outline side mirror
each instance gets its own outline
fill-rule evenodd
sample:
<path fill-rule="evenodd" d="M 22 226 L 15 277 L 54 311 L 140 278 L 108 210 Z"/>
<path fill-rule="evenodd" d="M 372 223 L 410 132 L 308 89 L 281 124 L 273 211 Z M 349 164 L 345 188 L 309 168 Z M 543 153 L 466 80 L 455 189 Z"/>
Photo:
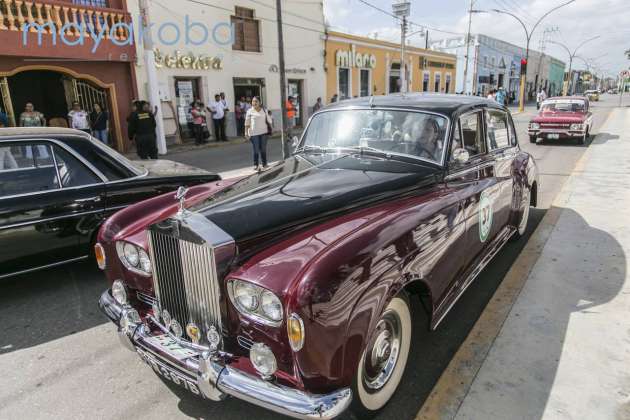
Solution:
<path fill-rule="evenodd" d="M 299 138 L 297 136 L 293 136 L 292 139 L 292 147 L 295 149 L 299 144 Z"/>
<path fill-rule="evenodd" d="M 452 153 L 452 161 L 453 161 L 459 164 L 464 164 L 468 162 L 470 158 L 469 152 L 466 149 L 462 148 L 456 148 Z"/>

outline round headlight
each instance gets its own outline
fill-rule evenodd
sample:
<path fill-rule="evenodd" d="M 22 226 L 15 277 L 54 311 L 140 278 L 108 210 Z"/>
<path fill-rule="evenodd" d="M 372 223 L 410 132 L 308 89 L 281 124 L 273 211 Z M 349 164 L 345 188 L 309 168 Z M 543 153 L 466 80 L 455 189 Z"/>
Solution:
<path fill-rule="evenodd" d="M 234 288 L 233 292 L 235 301 L 244 309 L 248 311 L 254 311 L 258 308 L 259 304 L 259 296 L 260 290 L 254 286 L 248 283 L 239 281 L 235 281 L 233 286 Z"/>
<path fill-rule="evenodd" d="M 126 289 L 124 285 L 120 280 L 116 280 L 112 285 L 112 295 L 116 301 L 117 302 L 121 305 L 123 305 L 127 304 L 127 294 Z"/>
<path fill-rule="evenodd" d="M 571 124 L 571 130 L 581 130 L 582 128 L 582 124 Z"/>
<path fill-rule="evenodd" d="M 277 369 L 277 364 L 275 356 L 269 347 L 262 343 L 255 343 L 250 350 L 250 359 L 255 369 L 264 377 L 270 377 Z"/>
<path fill-rule="evenodd" d="M 139 253 L 137 247 L 129 243 L 125 243 L 125 244 L 123 248 L 123 253 L 126 260 L 131 266 L 136 267 L 138 266 L 139 262 Z"/>
<path fill-rule="evenodd" d="M 261 305 L 262 313 L 267 317 L 273 321 L 281 321 L 283 316 L 282 315 L 282 305 L 279 299 L 272 293 L 268 291 L 264 291 L 261 296 Z"/>
<path fill-rule="evenodd" d="M 541 126 L 537 123 L 531 123 L 530 126 L 531 129 L 538 130 L 540 127 Z"/>
<path fill-rule="evenodd" d="M 139 253 L 139 267 L 140 269 L 150 275 L 152 268 L 150 259 L 148 255 L 144 250 L 140 249 Z"/>

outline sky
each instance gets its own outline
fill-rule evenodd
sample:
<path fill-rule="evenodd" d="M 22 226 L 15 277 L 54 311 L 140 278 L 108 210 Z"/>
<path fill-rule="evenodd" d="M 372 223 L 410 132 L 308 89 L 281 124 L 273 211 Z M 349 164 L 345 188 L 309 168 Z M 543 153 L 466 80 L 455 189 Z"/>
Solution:
<path fill-rule="evenodd" d="M 620 70 L 630 68 L 630 61 L 623 52 L 630 49 L 630 0 L 575 0 L 574 2 L 551 13 L 536 28 L 531 38 L 530 48 L 538 50 L 545 30 L 549 30 L 546 39 L 565 44 L 571 51 L 575 50 L 582 42 L 596 36 L 600 37 L 588 42 L 579 49 L 572 68 L 589 69 L 615 78 Z M 475 0 L 473 9 L 488 12 L 473 14 L 472 33 L 479 33 L 498 38 L 525 48 L 525 31 L 519 22 L 509 15 L 494 13 L 491 9 L 498 9 L 510 12 L 521 18 L 530 30 L 538 19 L 551 9 L 569 0 Z M 400 27 L 394 18 L 374 9 L 358 0 L 324 0 L 324 8 L 327 21 L 331 28 L 359 35 L 376 36 L 380 39 L 400 41 Z M 421 29 L 420 25 L 429 26 L 429 39 L 433 41 L 466 33 L 470 0 L 409 0 L 411 4 L 411 33 Z M 548 42 L 544 51 L 568 64 L 569 53 L 558 45 Z M 392 0 L 364 0 L 369 3 L 386 11 L 391 11 Z M 419 35 L 413 35 L 410 39 L 411 44 L 424 46 L 425 40 Z"/>

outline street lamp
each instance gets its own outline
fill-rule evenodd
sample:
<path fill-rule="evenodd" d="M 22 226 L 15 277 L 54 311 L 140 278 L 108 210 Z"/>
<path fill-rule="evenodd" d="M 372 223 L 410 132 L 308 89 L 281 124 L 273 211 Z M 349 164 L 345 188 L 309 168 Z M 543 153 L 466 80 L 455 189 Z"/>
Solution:
<path fill-rule="evenodd" d="M 572 52 L 565 44 L 555 41 L 549 41 L 550 43 L 558 45 L 562 47 L 566 50 L 569 55 L 569 66 L 567 80 L 567 84 L 564 89 L 563 95 L 572 94 L 572 79 L 571 74 L 573 61 L 576 56 L 579 49 L 587 43 L 600 37 L 599 35 L 582 41 Z"/>
<path fill-rule="evenodd" d="M 513 13 L 504 10 L 496 9 L 491 9 L 492 12 L 504 14 L 511 16 L 517 20 L 522 26 L 526 35 L 526 43 L 525 66 L 521 66 L 520 96 L 519 111 L 523 112 L 525 101 L 525 90 L 527 74 L 526 73 L 526 68 L 529 56 L 529 49 L 531 38 L 535 30 L 545 17 L 557 10 L 574 2 L 576 0 L 569 0 L 569 1 L 555 7 L 543 14 L 533 26 L 530 31 L 527 27 L 523 20 Z M 474 11 L 477 12 L 484 12 L 482 11 Z"/>

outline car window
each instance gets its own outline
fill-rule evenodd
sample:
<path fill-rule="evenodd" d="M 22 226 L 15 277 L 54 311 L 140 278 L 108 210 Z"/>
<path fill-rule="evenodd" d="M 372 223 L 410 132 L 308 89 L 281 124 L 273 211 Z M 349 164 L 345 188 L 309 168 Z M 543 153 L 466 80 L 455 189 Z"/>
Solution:
<path fill-rule="evenodd" d="M 8 143 L 0 146 L 0 197 L 59 189 L 57 173 L 54 167 L 51 146 L 44 143 Z"/>
<path fill-rule="evenodd" d="M 515 126 L 513 121 L 512 118 L 509 118 L 510 138 L 511 145 L 514 146 L 518 145 L 518 138 L 516 132 Z"/>
<path fill-rule="evenodd" d="M 63 188 L 95 184 L 102 182 L 100 178 L 85 165 L 65 150 L 58 146 L 54 146 L 54 151 L 59 173 L 61 180 L 61 184 Z"/>
<path fill-rule="evenodd" d="M 120 180 L 132 177 L 137 175 L 115 160 L 117 157 L 100 149 L 91 142 L 83 138 L 73 138 L 69 137 L 61 140 L 72 148 L 97 169 L 110 181 Z"/>
<path fill-rule="evenodd" d="M 505 112 L 496 110 L 487 110 L 486 114 L 487 134 L 489 150 L 491 151 L 507 147 L 510 145 L 509 135 L 507 119 L 507 115 Z"/>
<path fill-rule="evenodd" d="M 485 150 L 481 127 L 482 127 L 481 120 L 481 112 L 475 112 L 462 116 L 459 121 L 461 126 L 461 134 L 464 146 L 464 147 L 468 152 L 471 158 L 482 154 Z"/>

